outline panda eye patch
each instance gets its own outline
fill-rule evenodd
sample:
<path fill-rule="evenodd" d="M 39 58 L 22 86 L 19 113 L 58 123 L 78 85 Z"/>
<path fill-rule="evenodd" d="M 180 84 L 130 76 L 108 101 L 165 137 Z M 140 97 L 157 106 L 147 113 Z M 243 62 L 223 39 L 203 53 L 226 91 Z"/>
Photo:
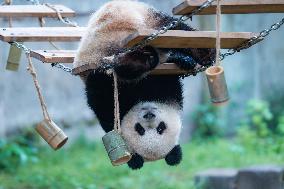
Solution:
<path fill-rule="evenodd" d="M 163 122 L 161 122 L 157 128 L 156 131 L 157 129 L 158 134 L 162 135 L 164 131 L 166 128 L 166 124 Z"/>
<path fill-rule="evenodd" d="M 135 126 L 135 130 L 139 135 L 143 136 L 145 134 L 145 130 L 140 123 L 136 123 Z"/>

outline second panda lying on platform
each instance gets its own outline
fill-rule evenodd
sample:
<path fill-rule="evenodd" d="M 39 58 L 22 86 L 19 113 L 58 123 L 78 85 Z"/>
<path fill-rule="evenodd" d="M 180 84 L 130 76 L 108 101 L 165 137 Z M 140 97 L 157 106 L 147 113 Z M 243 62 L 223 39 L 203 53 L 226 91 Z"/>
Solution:
<path fill-rule="evenodd" d="M 137 169 L 143 166 L 144 161 L 151 161 L 164 159 L 168 165 L 175 165 L 179 164 L 182 158 L 182 152 L 179 143 L 179 138 L 182 124 L 181 117 L 181 113 L 183 105 L 182 85 L 178 76 L 172 75 L 155 76 L 147 74 L 160 63 L 167 62 L 176 63 L 176 65 L 182 69 L 189 70 L 193 69 L 197 64 L 202 65 L 206 65 L 211 64 L 215 53 L 210 49 L 157 49 L 150 46 L 146 46 L 140 50 L 130 53 L 124 55 L 115 61 L 114 69 L 118 76 L 119 95 L 122 135 L 133 154 L 132 158 L 127 164 L 133 169 Z M 83 68 L 82 73 L 87 76 L 85 78 L 87 100 L 90 107 L 95 113 L 103 129 L 108 132 L 114 129 L 114 119 L 113 78 L 100 69 L 100 68 L 106 64 L 103 59 L 123 50 L 121 43 L 126 37 L 138 30 L 147 29 L 159 29 L 175 19 L 157 10 L 144 3 L 130 0 L 115 0 L 108 3 L 103 6 L 92 16 L 89 22 L 87 31 L 81 42 L 75 61 L 74 66 Z M 194 30 L 185 24 L 181 24 L 174 30 Z"/>

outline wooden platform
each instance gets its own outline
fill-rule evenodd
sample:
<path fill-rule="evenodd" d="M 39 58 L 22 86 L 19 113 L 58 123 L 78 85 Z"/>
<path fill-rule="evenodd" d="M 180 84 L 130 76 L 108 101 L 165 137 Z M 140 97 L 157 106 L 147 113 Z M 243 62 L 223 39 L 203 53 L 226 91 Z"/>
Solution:
<path fill-rule="evenodd" d="M 31 53 L 31 57 L 35 58 L 45 63 L 73 63 L 75 55 L 76 55 L 76 51 L 72 50 L 33 50 Z M 165 74 L 172 75 L 181 75 L 186 73 L 186 71 L 181 70 L 173 63 L 165 63 L 160 65 L 157 68 L 151 72 L 151 74 L 161 75 Z"/>
<path fill-rule="evenodd" d="M 189 31 L 171 30 L 166 33 L 161 35 L 156 39 L 150 42 L 149 44 L 156 47 L 161 48 L 215 48 L 216 40 L 216 32 L 206 31 Z M 221 32 L 221 48 L 225 49 L 234 48 L 236 47 L 245 41 L 256 35 L 256 33 L 244 32 Z M 149 35 L 155 31 L 151 30 L 145 30 L 140 32 L 135 33 L 124 40 L 123 44 L 127 47 L 133 46 Z"/>
<path fill-rule="evenodd" d="M 84 33 L 86 29 L 87 28 L 81 27 L 42 27 L 44 28 L 37 27 L 35 28 L 31 27 L 29 28 L 0 28 L 0 40 L 7 42 L 11 42 L 15 41 L 22 42 L 31 41 L 29 42 L 42 41 L 79 41 Z"/>
<path fill-rule="evenodd" d="M 43 62 L 44 63 L 72 63 L 74 62 L 74 58 L 76 54 L 76 51 L 74 50 L 32 50 L 31 53 L 31 57 L 35 58 Z"/>
<path fill-rule="evenodd" d="M 284 13 L 284 0 L 223 0 L 222 2 L 221 0 L 222 9 L 222 13 L 225 14 L 239 14 L 260 13 Z M 186 0 L 173 9 L 173 14 L 178 15 L 188 14 L 189 13 L 196 8 L 201 6 L 205 1 L 206 0 Z M 197 14 L 201 15 L 209 15 L 216 14 L 216 2 L 214 2 L 211 6 L 203 10 L 203 11 Z"/>
<path fill-rule="evenodd" d="M 44 5 L 2 5 L 4 6 L 0 6 L 0 17 L 57 17 L 57 13 L 55 11 L 48 7 Z M 75 12 L 69 8 L 66 7 L 62 5 L 51 5 L 55 8 L 60 12 L 63 17 L 71 17 L 75 16 Z"/>
<path fill-rule="evenodd" d="M 79 41 L 87 28 L 81 27 L 45 27 L 43 28 L 0 28 L 0 40 L 7 42 L 11 42 L 16 41 L 21 42 L 50 41 Z M 185 31 L 171 30 L 166 33 L 161 35 L 156 39 L 150 42 L 149 44 L 156 47 L 163 48 L 215 48 L 216 34 L 215 32 L 203 31 Z M 229 48 L 233 48 L 257 34 L 253 33 L 245 32 L 236 33 L 238 32 L 229 32 L 227 33 L 221 33 L 221 47 L 226 49 Z M 136 44 L 140 41 L 154 32 L 154 30 L 146 30 L 132 34 L 122 42 L 124 46 L 130 47 Z"/>

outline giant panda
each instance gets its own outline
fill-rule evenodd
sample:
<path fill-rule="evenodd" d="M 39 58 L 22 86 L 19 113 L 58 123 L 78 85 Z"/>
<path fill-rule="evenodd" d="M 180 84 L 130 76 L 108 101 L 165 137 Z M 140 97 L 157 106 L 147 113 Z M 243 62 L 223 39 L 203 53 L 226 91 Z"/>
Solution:
<path fill-rule="evenodd" d="M 120 111 L 121 119 L 121 133 L 129 148 L 133 154 L 128 166 L 133 169 L 140 169 L 146 161 L 151 161 L 164 159 L 168 165 L 176 165 L 180 163 L 182 159 L 182 152 L 179 142 L 179 138 L 182 126 L 181 114 L 183 106 L 183 94 L 182 84 L 179 76 L 173 75 L 150 75 L 149 72 L 155 68 L 158 64 L 166 62 L 174 63 L 183 70 L 191 70 L 198 65 L 207 65 L 211 64 L 215 52 L 210 49 L 158 49 L 151 46 L 146 46 L 141 49 L 119 56 L 112 65 L 118 77 Z M 75 68 L 80 67 L 82 72 L 81 75 L 85 85 L 88 106 L 93 110 L 105 132 L 108 132 L 114 129 L 114 100 L 113 77 L 105 72 L 103 68 L 110 64 L 105 61 L 105 57 L 109 57 L 117 53 L 122 52 L 126 49 L 121 45 L 122 40 L 136 31 L 147 29 L 155 29 L 157 30 L 176 19 L 157 10 L 149 5 L 135 0 L 114 0 L 105 4 L 91 16 L 86 32 L 81 41 L 79 47 L 74 63 Z M 185 24 L 180 24 L 173 30 L 193 30 L 193 28 Z"/>

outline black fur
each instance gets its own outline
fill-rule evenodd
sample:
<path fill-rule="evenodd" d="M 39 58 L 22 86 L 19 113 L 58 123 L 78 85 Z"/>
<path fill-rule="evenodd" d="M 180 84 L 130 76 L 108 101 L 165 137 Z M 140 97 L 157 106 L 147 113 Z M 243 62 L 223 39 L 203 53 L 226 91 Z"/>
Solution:
<path fill-rule="evenodd" d="M 147 72 L 151 70 L 157 66 L 159 62 L 159 58 L 158 54 L 154 48 L 150 46 L 146 46 L 146 47 L 136 51 L 124 54 L 124 55 L 119 57 L 116 61 L 115 68 L 114 68 L 116 72 L 120 79 L 127 80 L 133 80 L 139 78 L 140 78 Z"/>
<path fill-rule="evenodd" d="M 166 157 L 165 160 L 167 164 L 172 166 L 177 165 L 181 162 L 182 158 L 182 150 L 180 146 L 181 145 L 176 145 L 169 153 Z"/>
<path fill-rule="evenodd" d="M 176 63 L 176 65 L 180 68 L 184 70 L 191 70 L 195 68 L 197 64 L 197 62 L 187 53 L 181 51 L 181 50 L 173 49 L 175 50 L 170 50 L 170 56 L 167 61 L 167 62 Z"/>
<path fill-rule="evenodd" d="M 163 133 L 166 129 L 167 128 L 165 123 L 163 122 L 161 122 L 157 128 L 158 129 L 156 129 L 158 134 L 162 135 Z"/>
<path fill-rule="evenodd" d="M 159 76 L 150 75 L 135 83 L 126 83 L 122 82 L 118 83 L 119 89 L 120 113 L 122 118 L 132 107 L 140 102 L 151 101 L 155 101 L 172 104 L 175 103 L 182 109 L 183 104 L 182 85 L 178 76 L 171 75 Z M 96 71 L 95 73 L 91 72 L 88 77 L 86 83 L 86 90 L 87 100 L 90 107 L 95 113 L 101 124 L 103 128 L 106 132 L 113 130 L 114 111 L 113 82 L 113 78 L 109 76 L 102 72 Z"/>
<path fill-rule="evenodd" d="M 215 57 L 216 50 L 214 49 L 204 48 L 206 49 L 190 48 L 186 48 L 184 49 L 178 49 L 178 50 L 183 52 L 194 59 L 196 63 L 200 64 L 201 65 L 212 65 Z M 181 23 L 176 27 L 171 30 L 178 30 L 191 31 L 195 31 L 197 30 L 184 23 Z M 189 65 L 189 67 L 186 65 L 181 65 L 179 66 L 183 69 L 184 67 L 187 71 L 187 68 L 191 69 Z M 179 65 L 178 62 L 177 65 Z"/>
<path fill-rule="evenodd" d="M 141 125 L 140 123 L 136 123 L 135 125 L 135 129 L 137 133 L 141 136 L 143 136 L 145 134 L 145 130 Z"/>
<path fill-rule="evenodd" d="M 143 156 L 142 158 L 139 154 L 135 153 L 134 155 L 133 153 L 131 160 L 127 163 L 130 168 L 134 170 L 139 169 L 143 167 L 144 161 Z"/>
<path fill-rule="evenodd" d="M 171 63 L 176 63 L 181 69 L 188 70 L 192 70 L 192 68 L 193 62 L 202 65 L 212 65 L 213 62 L 215 57 L 215 53 L 216 53 L 215 49 L 206 49 L 190 48 L 187 48 L 183 49 L 176 49 L 173 54 L 172 57 L 169 58 L 168 62 L 169 62 L 175 57 L 179 57 L 179 56 L 182 58 L 177 58 L 176 61 L 175 61 Z M 158 22 L 159 27 L 153 28 L 157 30 L 161 29 L 161 26 L 169 25 L 172 21 L 177 21 L 177 19 L 166 14 L 162 12 L 157 12 L 157 11 L 153 9 L 150 13 L 154 15 L 154 17 Z M 196 31 L 196 29 L 182 22 L 178 24 L 175 28 L 171 28 L 171 30 L 177 30 L 192 31 Z M 188 56 L 188 58 L 183 57 L 184 55 Z M 182 59 L 186 59 L 190 61 L 185 61 Z M 184 53 L 184 54 L 180 56 L 180 53 Z M 190 60 L 191 57 L 194 61 Z M 177 54 L 174 53 L 179 52 L 181 52 Z M 168 49 L 169 51 L 173 49 Z"/>

